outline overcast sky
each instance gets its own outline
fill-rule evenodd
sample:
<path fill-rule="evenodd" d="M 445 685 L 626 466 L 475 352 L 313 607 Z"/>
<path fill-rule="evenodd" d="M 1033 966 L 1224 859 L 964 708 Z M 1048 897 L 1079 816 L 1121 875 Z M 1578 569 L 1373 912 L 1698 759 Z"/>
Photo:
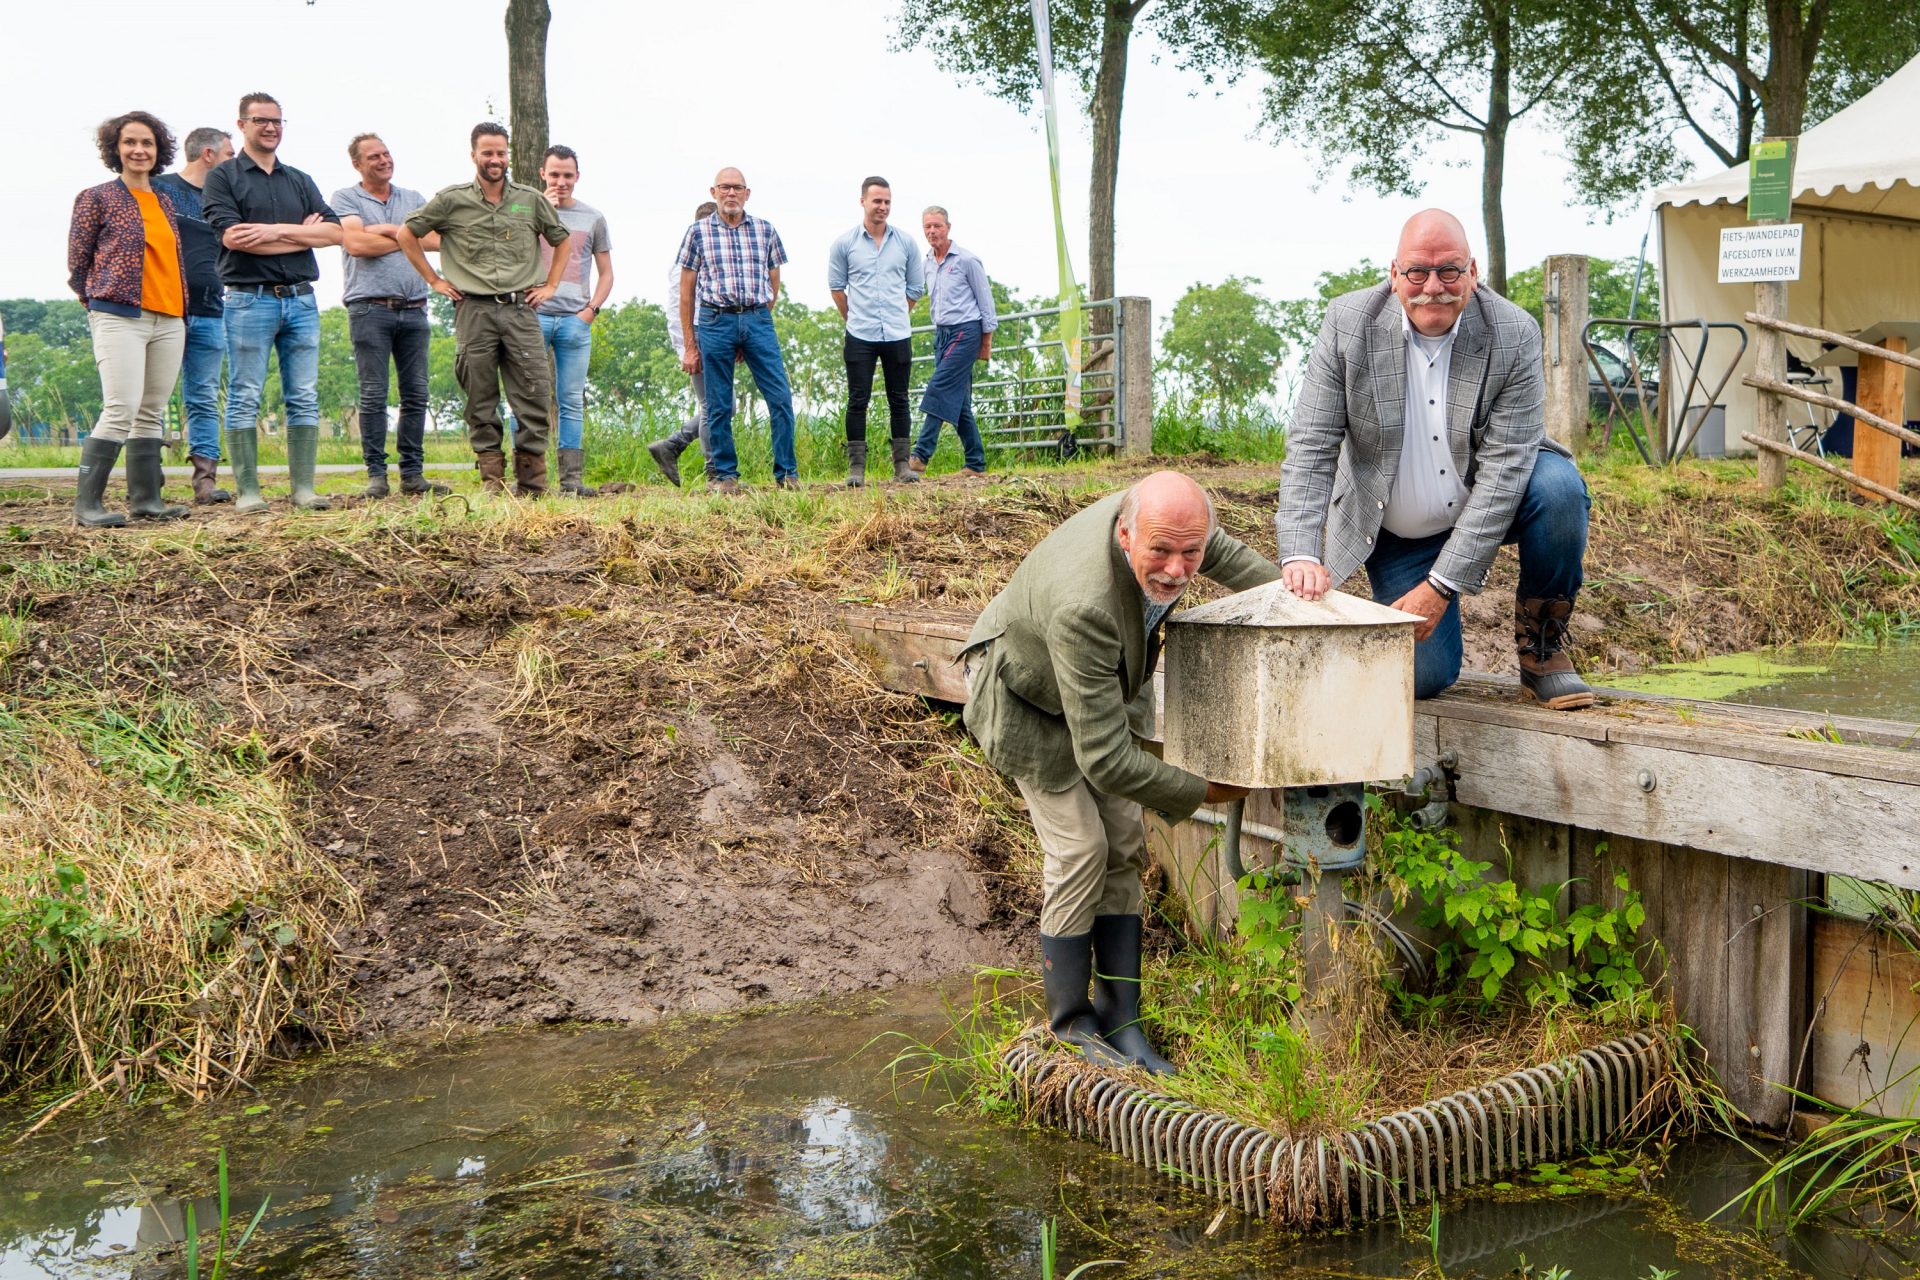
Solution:
<path fill-rule="evenodd" d="M 548 60 L 552 138 L 581 152 L 580 197 L 609 217 L 619 298 L 664 299 L 666 270 L 685 224 L 721 164 L 742 166 L 753 189 L 749 210 L 775 222 L 793 260 L 784 277 L 799 299 L 824 307 L 829 242 L 858 221 L 858 181 L 870 171 L 890 178 L 902 223 L 918 240 L 918 209 L 935 202 L 952 209 L 955 239 L 983 256 L 991 274 L 1028 295 L 1055 287 L 1045 147 L 1036 116 L 942 75 L 930 54 L 891 52 L 892 0 L 738 0 L 717 4 L 629 0 L 554 0 Z M 0 297 L 65 297 L 64 236 L 74 193 L 105 178 L 91 136 L 100 119 L 130 108 L 153 110 L 179 134 L 202 124 L 232 128 L 240 92 L 263 89 L 279 98 L 289 123 L 281 156 L 312 174 L 325 195 L 356 180 L 344 150 L 354 132 L 378 130 L 397 158 L 396 182 L 428 192 L 471 177 L 467 132 L 479 119 L 507 117 L 503 0 L 62 0 L 32 5 L 12 0 L 0 32 L 8 51 L 0 101 L 17 141 L 32 138 L 8 176 Z M 1454 209 L 1478 238 L 1478 173 L 1471 144 L 1435 152 L 1420 203 L 1314 186 L 1310 156 L 1256 134 L 1258 91 L 1249 84 L 1217 96 L 1196 78 L 1156 62 L 1150 35 L 1141 35 L 1129 70 L 1117 218 L 1119 291 L 1149 296 L 1161 318 L 1190 284 L 1253 275 L 1275 299 L 1306 295 L 1317 273 L 1390 257 L 1400 223 L 1423 202 Z M 1646 227 L 1644 208 L 1608 226 L 1563 203 L 1567 169 L 1550 139 L 1524 128 L 1512 138 L 1505 209 L 1513 270 L 1560 251 L 1631 257 Z M 1088 126 L 1072 90 L 1062 123 L 1065 210 L 1076 270 L 1085 281 Z M 339 251 L 322 251 L 322 304 L 339 300 Z"/>

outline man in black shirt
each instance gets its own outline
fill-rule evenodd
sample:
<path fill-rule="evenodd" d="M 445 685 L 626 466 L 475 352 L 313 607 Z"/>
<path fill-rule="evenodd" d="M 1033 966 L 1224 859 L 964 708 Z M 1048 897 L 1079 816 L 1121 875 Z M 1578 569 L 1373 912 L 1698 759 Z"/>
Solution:
<path fill-rule="evenodd" d="M 222 304 L 223 285 L 218 270 L 219 241 L 204 215 L 202 193 L 209 171 L 235 154 L 228 134 L 216 128 L 201 127 L 188 132 L 181 151 L 186 160 L 179 173 L 155 175 L 153 183 L 167 192 L 176 210 L 187 280 L 186 339 L 181 377 L 195 505 L 232 502 L 232 494 L 215 486 L 220 455 L 220 382 L 227 349 Z"/>
<path fill-rule="evenodd" d="M 239 154 L 210 171 L 202 194 L 206 219 L 220 238 L 219 270 L 226 289 L 224 304 L 230 377 L 225 425 L 238 492 L 237 511 L 265 511 L 257 478 L 257 417 L 270 351 L 278 351 L 287 421 L 286 438 L 294 507 L 321 510 L 330 505 L 314 491 L 318 430 L 317 398 L 319 319 L 312 286 L 319 273 L 314 248 L 342 243 L 340 222 L 307 174 L 276 160 L 285 122 L 278 100 L 262 92 L 241 98 L 238 125 L 244 142 Z"/>

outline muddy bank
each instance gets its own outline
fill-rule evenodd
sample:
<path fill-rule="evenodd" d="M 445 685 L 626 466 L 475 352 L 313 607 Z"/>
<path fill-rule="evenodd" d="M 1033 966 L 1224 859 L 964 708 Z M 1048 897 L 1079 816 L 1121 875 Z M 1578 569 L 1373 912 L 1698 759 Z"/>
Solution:
<path fill-rule="evenodd" d="M 213 707 L 299 769 L 302 831 L 359 889 L 361 910 L 335 937 L 361 1032 L 581 1018 L 625 1020 L 895 985 L 1027 958 L 1037 897 L 1031 842 L 1012 795 L 933 708 L 886 692 L 834 624 L 849 604 L 977 610 L 1033 543 L 1071 512 L 1140 468 L 1020 476 L 992 487 L 764 495 L 729 504 L 650 492 L 591 504 L 346 504 L 329 515 L 251 520 L 199 510 L 184 525 L 81 533 L 47 500 L 4 504 L 13 535 L 0 581 L 0 610 L 26 619 L 26 645 L 0 672 L 5 697 L 28 699 L 51 673 L 84 678 L 135 698 L 159 689 Z M 1778 641 L 1836 639 L 1866 616 L 1920 616 L 1920 580 L 1871 519 L 1834 506 L 1760 497 L 1733 473 L 1704 469 L 1676 479 L 1597 477 L 1589 582 L 1576 628 L 1583 668 L 1603 672 Z M 1220 496 L 1223 523 L 1271 555 L 1274 470 L 1200 463 L 1191 469 Z M 1506 551 L 1488 592 L 1467 604 L 1468 666 L 1511 671 L 1512 552 Z"/>

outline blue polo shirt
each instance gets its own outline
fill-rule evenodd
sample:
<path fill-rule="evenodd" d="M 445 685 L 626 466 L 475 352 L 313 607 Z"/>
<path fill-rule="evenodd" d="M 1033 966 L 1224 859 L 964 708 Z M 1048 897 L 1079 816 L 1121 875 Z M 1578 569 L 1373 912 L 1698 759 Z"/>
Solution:
<path fill-rule="evenodd" d="M 847 334 L 871 342 L 898 341 L 910 337 L 909 301 L 925 294 L 924 272 L 920 256 L 912 240 L 890 224 L 878 247 L 862 223 L 836 240 L 830 251 L 828 275 L 829 290 L 846 292 L 848 304 Z"/>

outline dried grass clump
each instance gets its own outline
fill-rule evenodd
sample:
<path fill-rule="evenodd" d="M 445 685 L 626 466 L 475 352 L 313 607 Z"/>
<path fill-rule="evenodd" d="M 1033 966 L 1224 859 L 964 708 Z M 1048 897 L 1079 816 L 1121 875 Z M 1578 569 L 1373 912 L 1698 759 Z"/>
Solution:
<path fill-rule="evenodd" d="M 281 1036 L 295 1032 L 325 1040 L 343 1025 L 343 983 L 335 972 L 332 930 L 358 916 L 355 893 L 296 833 L 283 755 L 259 736 L 214 723 L 196 706 L 158 693 L 134 700 L 71 682 L 47 685 L 0 708 L 0 1095 L 49 1085 L 124 1093 L 155 1082 L 196 1097 L 228 1087 L 264 1062 Z"/>

